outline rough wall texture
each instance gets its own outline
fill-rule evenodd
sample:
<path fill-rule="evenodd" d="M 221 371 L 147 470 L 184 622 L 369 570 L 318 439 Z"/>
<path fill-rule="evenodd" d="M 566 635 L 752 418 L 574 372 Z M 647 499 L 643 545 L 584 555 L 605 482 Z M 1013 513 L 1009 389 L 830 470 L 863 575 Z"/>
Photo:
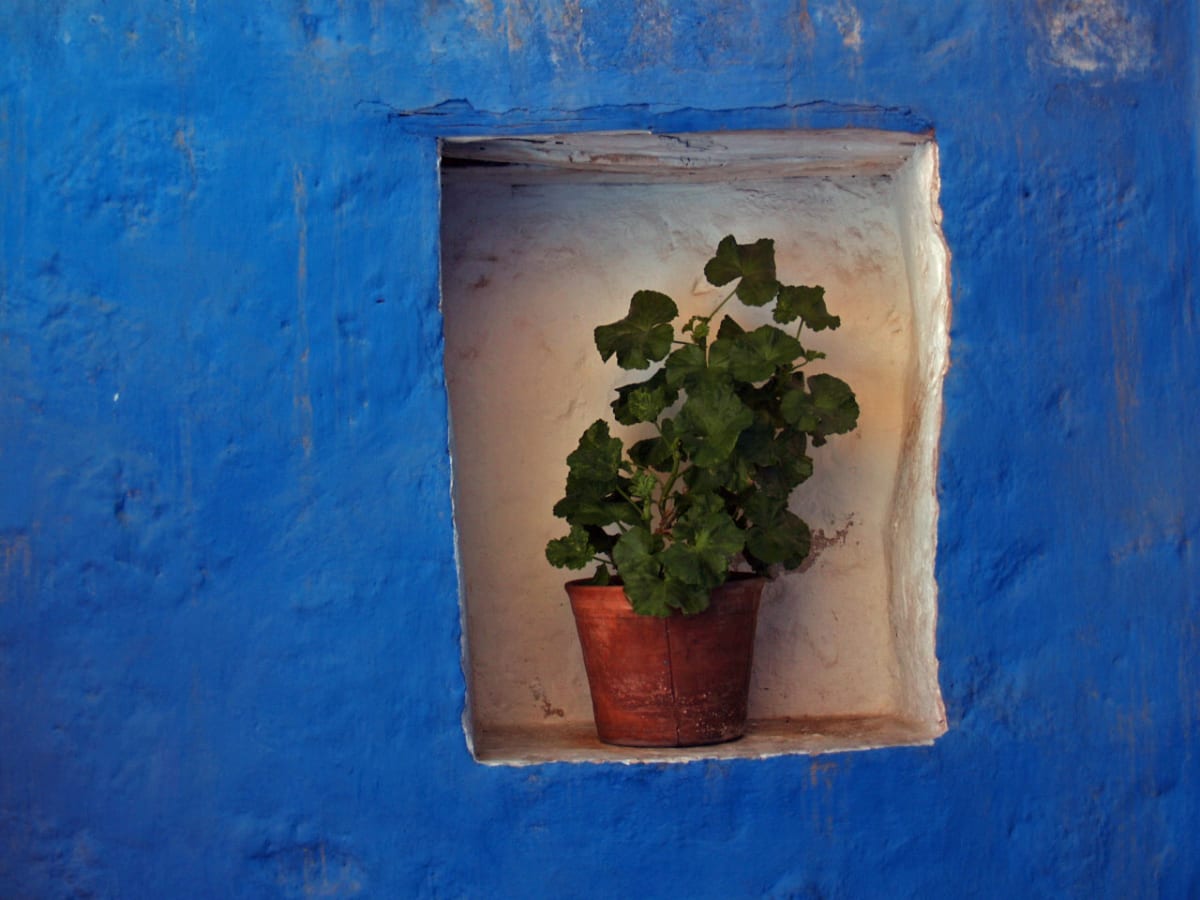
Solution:
<path fill-rule="evenodd" d="M 409 896 L 710 896 L 715 897 L 1196 896 L 1200 696 L 1199 480 L 1191 456 L 1200 436 L 1195 263 L 1198 249 L 1196 3 L 1149 0 L 888 3 L 881 0 L 351 2 L 15 2 L 0 14 L 0 896 L 20 897 Z M 956 308 L 942 447 L 939 653 L 951 731 L 932 748 L 680 766 L 482 768 L 465 749 L 438 295 L 436 135 L 477 131 L 613 128 L 704 129 L 845 124 L 936 128 Z"/>

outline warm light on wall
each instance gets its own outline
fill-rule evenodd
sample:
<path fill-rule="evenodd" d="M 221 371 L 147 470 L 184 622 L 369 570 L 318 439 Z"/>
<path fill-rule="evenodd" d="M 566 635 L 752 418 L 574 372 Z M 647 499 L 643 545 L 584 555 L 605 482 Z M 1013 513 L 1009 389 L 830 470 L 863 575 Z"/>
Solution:
<path fill-rule="evenodd" d="M 948 324 L 947 254 L 938 222 L 936 146 L 928 136 L 861 130 L 675 135 L 579 135 L 445 143 L 443 150 L 442 278 L 447 380 L 452 408 L 456 504 L 473 746 L 481 761 L 693 758 L 698 755 L 754 756 L 927 742 L 945 730 L 934 651 L 937 446 Z M 695 275 L 725 233 L 775 239 L 781 278 L 823 285 L 843 328 L 814 337 L 857 391 L 863 412 L 858 432 L 822 447 L 818 475 L 798 489 L 791 503 L 815 528 L 814 553 L 803 570 L 768 586 L 760 619 L 749 736 L 736 744 L 683 753 L 616 751 L 589 741 L 591 709 L 560 572 L 546 565 L 541 548 L 562 526 L 549 513 L 566 477 L 563 460 L 586 425 L 607 410 L 612 388 L 628 376 L 598 359 L 591 341 L 593 325 L 622 316 L 634 289 L 651 286 L 672 295 L 682 308 L 709 306 L 714 290 Z"/>

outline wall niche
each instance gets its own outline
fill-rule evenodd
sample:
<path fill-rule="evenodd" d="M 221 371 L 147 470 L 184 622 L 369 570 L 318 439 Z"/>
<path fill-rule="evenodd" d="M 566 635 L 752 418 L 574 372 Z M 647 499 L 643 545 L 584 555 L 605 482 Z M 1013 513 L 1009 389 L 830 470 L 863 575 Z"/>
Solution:
<path fill-rule="evenodd" d="M 948 347 L 948 254 L 940 228 L 936 142 L 929 135 L 845 128 L 840 130 L 668 134 L 598 133 L 447 139 L 441 144 L 441 254 L 446 378 L 451 405 L 455 505 L 468 705 L 464 730 L 477 760 L 496 765 L 551 761 L 676 761 L 700 758 L 755 757 L 928 743 L 946 730 L 934 645 L 936 617 L 937 448 Z M 613 390 L 632 376 L 599 359 L 591 339 L 595 325 L 621 318 L 635 289 L 650 288 L 670 294 L 686 314 L 711 310 L 716 293 L 698 273 L 726 233 L 743 241 L 771 236 L 782 281 L 824 285 L 830 309 L 843 319 L 840 331 L 809 334 L 805 344 L 829 352 L 833 369 L 856 389 L 862 411 L 859 428 L 815 451 L 816 474 L 795 493 L 791 505 L 814 528 L 814 551 L 803 570 L 770 583 L 763 597 L 750 702 L 751 732 L 735 743 L 689 750 L 647 750 L 604 746 L 594 738 L 586 679 L 563 584 L 568 574 L 545 563 L 543 545 L 565 528 L 549 511 L 562 492 L 568 455 L 586 425 L 607 413 Z"/>

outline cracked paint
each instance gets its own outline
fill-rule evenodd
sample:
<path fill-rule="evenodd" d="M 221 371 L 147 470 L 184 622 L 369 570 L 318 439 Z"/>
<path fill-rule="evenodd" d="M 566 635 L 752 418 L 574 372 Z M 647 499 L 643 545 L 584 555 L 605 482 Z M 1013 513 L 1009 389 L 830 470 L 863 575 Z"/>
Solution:
<path fill-rule="evenodd" d="M 1083 74 L 1094 75 L 1108 73 L 1121 77 L 1146 71 L 1154 57 L 1152 34 L 1146 18 L 1130 12 L 1126 5 L 1115 0 L 1066 0 L 1050 6 L 1045 12 L 1045 26 L 1050 60 L 1057 66 Z"/>

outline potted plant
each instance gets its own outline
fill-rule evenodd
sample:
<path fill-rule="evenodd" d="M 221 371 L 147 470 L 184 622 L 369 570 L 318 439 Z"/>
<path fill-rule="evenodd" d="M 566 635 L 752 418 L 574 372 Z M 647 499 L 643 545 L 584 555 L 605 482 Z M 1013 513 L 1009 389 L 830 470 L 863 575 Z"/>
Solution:
<path fill-rule="evenodd" d="M 634 293 L 626 317 L 594 329 L 599 355 L 627 370 L 645 370 L 660 362 L 650 376 L 619 388 L 611 406 L 616 423 L 644 428 L 649 434 L 627 446 L 603 418 L 590 425 L 569 457 L 565 495 L 552 510 L 571 526 L 568 535 L 550 541 L 545 554 L 552 565 L 578 570 L 597 565 L 592 577 L 566 584 L 584 653 L 599 738 L 608 743 L 649 746 L 688 746 L 732 740 L 744 734 L 753 641 L 759 597 L 766 577 L 797 567 L 810 552 L 810 529 L 788 506 L 793 490 L 813 474 L 809 449 L 856 427 L 859 408 L 847 383 L 829 374 L 806 374 L 807 365 L 826 356 L 801 344 L 802 331 L 836 329 L 841 321 L 826 310 L 823 287 L 785 285 L 777 281 L 773 240 L 763 239 L 744 244 L 727 235 L 703 270 L 709 283 L 732 288 L 708 315 L 692 315 L 676 330 L 681 313 L 669 295 L 647 289 Z M 730 316 L 716 317 L 734 297 L 744 306 L 770 309 L 774 323 L 747 329 Z"/>

